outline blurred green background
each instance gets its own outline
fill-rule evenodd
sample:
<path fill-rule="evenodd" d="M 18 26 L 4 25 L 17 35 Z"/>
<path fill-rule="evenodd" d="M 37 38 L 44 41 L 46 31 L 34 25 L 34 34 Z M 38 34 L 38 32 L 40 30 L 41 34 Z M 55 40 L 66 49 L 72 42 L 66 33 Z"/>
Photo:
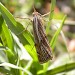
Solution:
<path fill-rule="evenodd" d="M 0 75 L 75 75 L 75 0 L 0 0 L 1 4 L 0 5 L 0 67 Z M 51 12 L 51 13 L 43 17 L 44 24 L 46 29 L 46 33 L 51 46 L 53 55 L 53 59 L 48 62 L 44 64 L 40 64 L 38 61 L 36 50 L 34 46 L 35 45 L 34 42 L 33 30 L 32 25 L 33 25 L 31 21 L 33 18 L 33 6 L 35 7 L 36 11 L 40 13 L 42 15 L 49 13 L 47 12 Z M 64 20 L 64 16 L 67 15 L 65 22 Z M 52 12 L 50 11 L 55 10 Z M 63 23 L 64 21 L 64 25 Z"/>

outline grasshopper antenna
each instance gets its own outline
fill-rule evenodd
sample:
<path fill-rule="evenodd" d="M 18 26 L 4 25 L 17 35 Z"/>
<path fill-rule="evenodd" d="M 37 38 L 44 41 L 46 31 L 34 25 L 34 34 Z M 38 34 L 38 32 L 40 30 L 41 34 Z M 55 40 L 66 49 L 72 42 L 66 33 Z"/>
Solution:
<path fill-rule="evenodd" d="M 33 11 L 36 12 L 35 6 L 33 4 Z"/>

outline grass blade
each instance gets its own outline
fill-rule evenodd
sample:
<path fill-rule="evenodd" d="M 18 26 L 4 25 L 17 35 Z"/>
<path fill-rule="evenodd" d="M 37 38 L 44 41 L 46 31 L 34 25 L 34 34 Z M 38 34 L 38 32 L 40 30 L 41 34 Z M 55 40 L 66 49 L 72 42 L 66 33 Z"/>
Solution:
<path fill-rule="evenodd" d="M 52 39 L 50 44 L 52 48 L 53 49 L 54 49 L 56 42 L 56 41 L 61 30 L 63 26 L 64 22 L 66 18 L 66 17 L 65 15 L 60 26 L 60 28 L 58 28 L 58 29 L 55 33 Z"/>

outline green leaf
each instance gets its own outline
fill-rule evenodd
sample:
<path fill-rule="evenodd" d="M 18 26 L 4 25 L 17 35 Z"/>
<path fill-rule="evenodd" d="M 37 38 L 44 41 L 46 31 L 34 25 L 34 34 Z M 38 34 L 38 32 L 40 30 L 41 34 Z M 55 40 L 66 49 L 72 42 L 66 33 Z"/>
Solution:
<path fill-rule="evenodd" d="M 54 75 L 59 73 L 71 71 L 71 70 L 75 69 L 75 63 L 70 63 L 63 65 L 55 68 L 47 71 L 47 74 L 50 75 Z M 37 73 L 40 75 L 42 75 L 43 72 L 39 73 L 41 74 Z"/>
<path fill-rule="evenodd" d="M 1 27 L 2 25 L 1 29 L 2 28 L 0 39 L 1 37 L 2 42 L 5 47 L 8 47 L 8 49 L 3 51 L 6 52 L 4 53 L 6 57 L 5 59 L 5 61 L 7 57 L 8 61 L 9 62 L 13 64 L 17 64 L 16 60 L 18 59 L 17 54 L 15 53 L 13 39 L 11 33 L 6 24 L 3 18 L 2 17 L 1 15 L 0 18 L 1 20 L 0 21 L 2 21 L 1 25 L 2 23 Z M 18 73 L 20 72 L 17 72 L 17 70 L 12 69 L 10 70 L 12 74 L 17 74 L 20 75 Z"/>
<path fill-rule="evenodd" d="M 13 46 L 13 42 L 12 37 L 10 33 L 10 32 L 5 24 L 5 21 L 2 26 L 2 34 L 1 38 L 4 45 L 4 46 L 8 46 L 12 51 L 14 47 Z M 10 41 L 9 42 L 9 40 L 10 40 Z"/>
<path fill-rule="evenodd" d="M 49 17 L 49 21 L 46 28 L 46 34 L 50 33 L 49 32 L 50 26 L 51 25 L 51 21 L 53 18 L 54 13 L 54 9 L 56 5 L 56 0 L 51 0 L 51 4 Z"/>
<path fill-rule="evenodd" d="M 1 34 L 1 37 L 0 37 L 4 46 L 9 48 L 10 50 L 10 54 L 8 55 L 13 55 L 11 54 L 13 51 L 14 47 L 13 46 L 13 42 L 12 37 L 9 30 L 8 31 L 8 27 L 7 27 L 5 22 L 3 18 L 2 17 L 1 15 L 0 18 L 0 22 L 2 27 L 1 26 L 0 29 L 2 28 Z M 1 24 L 1 22 L 2 22 L 2 23 Z M 9 42 L 9 40 L 10 40 L 10 41 Z"/>
<path fill-rule="evenodd" d="M 5 63 L 0 64 L 0 66 L 6 66 L 10 67 L 14 69 L 18 69 L 23 71 L 29 75 L 32 75 L 28 70 L 24 69 L 21 67 L 19 67 L 15 65 L 9 63 L 3 62 Z"/>
<path fill-rule="evenodd" d="M 50 43 L 50 44 L 52 48 L 53 49 L 54 49 L 56 42 L 56 41 L 61 30 L 63 26 L 64 22 L 66 18 L 66 17 L 65 15 L 60 26 L 60 28 L 58 28 L 58 29 L 55 33 Z"/>
<path fill-rule="evenodd" d="M 33 38 L 32 35 L 30 34 L 30 32 L 28 32 L 27 30 L 26 31 L 24 31 L 25 29 L 22 24 L 19 23 L 19 22 L 16 21 L 10 12 L 0 3 L 0 11 L 4 19 L 5 19 L 6 22 L 8 27 L 11 30 L 11 32 L 13 32 L 17 36 L 26 49 L 28 49 L 29 54 L 30 53 L 30 55 L 33 57 L 34 60 L 37 60 L 37 57 L 35 55 L 36 55 L 35 49 L 33 49 L 33 54 L 31 49 L 33 48 L 34 44 Z M 22 31 L 24 31 L 23 33 L 21 33 Z M 30 48 L 26 47 L 29 46 Z M 20 32 L 21 34 L 19 34 Z M 19 35 L 18 34 L 19 34 Z"/>

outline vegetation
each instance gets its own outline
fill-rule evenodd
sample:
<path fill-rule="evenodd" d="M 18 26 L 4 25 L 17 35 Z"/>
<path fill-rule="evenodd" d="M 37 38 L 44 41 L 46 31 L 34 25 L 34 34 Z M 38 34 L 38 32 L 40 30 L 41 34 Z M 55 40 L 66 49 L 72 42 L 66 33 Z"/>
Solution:
<path fill-rule="evenodd" d="M 51 12 L 48 17 L 44 17 L 44 18 L 46 21 L 46 31 L 48 38 L 50 41 L 50 45 L 52 49 L 53 55 L 54 56 L 53 60 L 48 61 L 47 63 L 42 64 L 41 65 L 38 61 L 36 50 L 34 46 L 35 45 L 34 41 L 34 37 L 32 31 L 32 25 L 33 25 L 30 19 L 20 20 L 21 21 L 17 20 L 19 18 L 15 18 L 4 5 L 0 2 L 0 72 L 5 75 L 53 75 L 61 73 L 60 74 L 60 75 L 64 74 L 67 75 L 70 71 L 75 69 L 75 63 L 73 60 L 71 61 L 72 57 L 73 58 L 68 52 L 67 42 L 63 32 L 62 30 L 66 17 L 66 15 L 62 14 L 61 13 L 61 17 L 62 21 L 60 23 L 55 21 L 56 24 L 53 26 L 52 26 L 52 22 L 55 22 L 53 21 L 55 17 L 55 15 L 54 11 L 56 4 L 56 0 L 52 0 L 51 3 L 51 9 L 50 13 Z M 63 45 L 61 40 L 61 42 L 58 40 L 59 38 L 59 34 L 61 34 L 60 36 L 62 36 L 62 41 L 63 39 L 64 43 Z M 28 10 L 26 11 L 31 10 L 29 9 L 31 8 L 27 7 Z M 61 51 L 60 54 L 59 52 L 58 54 L 59 50 Z M 23 25 L 21 22 L 23 20 Z M 37 1 L 35 4 L 36 5 Z M 38 0 L 34 0 L 36 1 Z M 59 15 L 58 13 L 57 15 Z M 30 16 L 29 18 L 31 18 Z M 28 25 L 28 29 L 27 27 Z M 58 51 L 56 51 L 57 49 Z M 31 4 L 30 5 L 31 7 Z M 53 30 L 52 28 L 53 27 Z"/>

